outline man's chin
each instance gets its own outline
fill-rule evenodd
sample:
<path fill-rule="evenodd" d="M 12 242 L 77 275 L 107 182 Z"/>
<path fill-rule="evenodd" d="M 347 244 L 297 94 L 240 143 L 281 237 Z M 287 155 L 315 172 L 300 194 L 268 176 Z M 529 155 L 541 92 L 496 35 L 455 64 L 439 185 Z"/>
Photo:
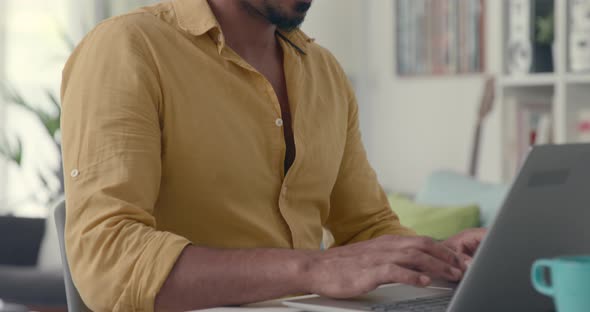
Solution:
<path fill-rule="evenodd" d="M 295 5 L 294 9 L 297 13 L 305 15 L 310 8 L 312 3 L 312 1 L 310 0 L 299 0 Z"/>
<path fill-rule="evenodd" d="M 290 32 L 299 28 L 303 22 L 305 18 L 304 14 L 303 17 L 295 19 L 286 20 L 281 22 L 281 23 L 276 24 L 277 28 L 282 31 L 286 32 Z"/>

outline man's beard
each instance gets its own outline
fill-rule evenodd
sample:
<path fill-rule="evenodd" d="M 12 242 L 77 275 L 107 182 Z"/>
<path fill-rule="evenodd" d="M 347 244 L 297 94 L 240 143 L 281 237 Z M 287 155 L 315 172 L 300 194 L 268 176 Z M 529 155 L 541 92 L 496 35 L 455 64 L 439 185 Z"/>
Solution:
<path fill-rule="evenodd" d="M 266 19 L 270 23 L 274 25 L 280 30 L 288 32 L 297 28 L 301 25 L 305 18 L 305 14 L 311 6 L 311 3 L 305 2 L 297 2 L 294 11 L 298 14 L 292 17 L 288 16 L 288 13 L 283 12 L 279 6 L 273 4 L 271 1 L 265 0 L 263 3 L 263 7 L 259 9 L 253 7 L 246 1 L 242 1 L 243 6 L 249 11 Z"/>

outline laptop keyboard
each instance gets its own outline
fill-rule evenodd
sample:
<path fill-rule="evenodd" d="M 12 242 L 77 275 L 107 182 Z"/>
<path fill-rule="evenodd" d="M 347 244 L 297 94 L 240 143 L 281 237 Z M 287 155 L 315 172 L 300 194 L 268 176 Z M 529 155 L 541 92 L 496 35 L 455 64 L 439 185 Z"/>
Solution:
<path fill-rule="evenodd" d="M 411 299 L 411 300 L 377 304 L 370 307 L 373 312 L 445 312 L 451 301 L 453 295 L 451 292 L 437 296 Z"/>

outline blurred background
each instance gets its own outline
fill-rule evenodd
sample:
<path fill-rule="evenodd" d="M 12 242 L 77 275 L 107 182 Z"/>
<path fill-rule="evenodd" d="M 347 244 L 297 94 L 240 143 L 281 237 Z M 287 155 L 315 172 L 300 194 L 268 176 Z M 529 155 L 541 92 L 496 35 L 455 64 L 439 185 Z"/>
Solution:
<path fill-rule="evenodd" d="M 590 0 L 316 0 L 302 28 L 310 36 L 333 52 L 341 63 L 357 91 L 363 138 L 371 162 L 400 216 L 425 234 L 443 237 L 460 228 L 437 233 L 434 226 L 419 221 L 444 211 L 423 209 L 476 207 L 474 220 L 458 226 L 487 226 L 493 218 L 512 180 L 532 144 L 590 142 Z M 152 0 L 0 0 L 0 297 L 38 307 L 59 306 L 64 303 L 61 263 L 50 209 L 63 193 L 59 122 L 59 91 L 62 67 L 77 42 L 101 20 L 158 1 Z M 15 285 L 29 282 L 42 287 L 41 278 L 54 278 L 52 292 L 39 287 L 36 299 L 17 293 Z M 15 281 L 10 287 L 2 285 L 4 273 Z M 449 223 L 461 219 L 452 213 Z M 422 217 L 416 220 L 414 212 L 422 211 Z M 23 237 L 14 247 L 15 237 Z"/>
<path fill-rule="evenodd" d="M 395 1 L 316 0 L 303 27 L 306 32 L 336 55 L 356 87 L 360 103 L 364 140 L 372 162 L 387 189 L 414 193 L 433 169 L 446 168 L 462 171 L 467 170 L 472 133 L 484 81 L 480 68 L 474 68 L 474 72 L 439 73 L 409 72 L 401 76 L 397 73 L 396 56 Z M 43 205 L 61 191 L 58 154 L 59 130 L 46 128 L 41 121 L 45 118 L 56 118 L 58 111 L 53 102 L 58 99 L 62 67 L 73 47 L 96 23 L 109 16 L 123 13 L 139 6 L 157 2 L 152 0 L 1 0 L 0 5 L 0 74 L 3 88 L 1 110 L 2 149 L 9 154 L 18 154 L 18 163 L 0 159 L 0 214 L 12 214 L 20 216 L 43 217 L 48 213 Z M 500 51 L 501 15 L 499 2 L 490 1 L 485 23 L 490 26 L 480 31 L 486 36 L 485 73 L 499 73 Z M 492 129 L 485 131 L 482 150 L 481 175 L 483 179 L 497 181 L 501 179 L 499 144 L 499 117 L 492 115 L 487 126 Z M 425 36 L 416 32 L 415 37 Z"/>

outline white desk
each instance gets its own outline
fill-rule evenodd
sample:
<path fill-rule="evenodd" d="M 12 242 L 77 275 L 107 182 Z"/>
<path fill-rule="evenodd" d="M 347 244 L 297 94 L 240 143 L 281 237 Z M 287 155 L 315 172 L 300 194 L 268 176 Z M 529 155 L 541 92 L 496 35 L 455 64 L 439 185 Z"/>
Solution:
<path fill-rule="evenodd" d="M 240 307 L 228 307 L 216 308 L 201 310 L 194 310 L 201 312 L 301 312 L 303 311 L 295 308 L 291 308 L 284 306 L 281 302 L 286 299 L 278 299 L 257 303 L 251 304 Z M 315 297 L 317 296 L 313 295 L 309 295 L 300 297 L 290 298 L 291 299 L 299 299 Z"/>
<path fill-rule="evenodd" d="M 302 312 L 303 310 L 288 307 L 284 306 L 281 302 L 285 300 L 284 297 L 283 299 L 279 299 L 261 302 L 247 305 L 239 307 L 230 307 L 207 309 L 197 311 L 214 312 Z M 440 280 L 435 280 L 431 286 L 442 288 L 446 288 L 451 289 L 457 286 L 456 284 Z M 289 298 L 290 300 L 295 299 L 301 299 L 308 298 L 317 297 L 317 295 L 309 295 L 297 297 Z M 388 284 L 378 287 L 380 288 L 384 287 L 393 286 L 397 284 Z"/>

